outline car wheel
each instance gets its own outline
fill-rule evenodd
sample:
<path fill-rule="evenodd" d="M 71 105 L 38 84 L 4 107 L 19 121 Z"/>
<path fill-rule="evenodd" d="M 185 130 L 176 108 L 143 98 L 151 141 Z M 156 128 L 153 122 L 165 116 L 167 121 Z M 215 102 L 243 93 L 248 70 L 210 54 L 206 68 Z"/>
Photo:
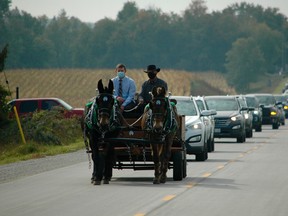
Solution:
<path fill-rule="evenodd" d="M 260 125 L 256 127 L 255 130 L 257 132 L 261 132 L 262 130 L 262 125 Z"/>
<path fill-rule="evenodd" d="M 252 138 L 253 136 L 253 131 L 252 127 L 249 131 L 247 136 L 245 137 L 249 138 Z"/>
<path fill-rule="evenodd" d="M 246 132 L 245 131 L 243 132 L 242 133 L 240 137 L 237 137 L 237 143 L 244 143 L 246 140 Z"/>
<path fill-rule="evenodd" d="M 212 148 L 212 152 L 216 151 L 215 150 L 215 146 L 214 137 L 212 140 L 212 146 L 211 144 Z"/>
<path fill-rule="evenodd" d="M 197 154 L 195 156 L 195 160 L 198 161 L 204 161 L 208 159 L 208 155 L 207 151 L 205 152 L 201 152 L 203 153 Z"/>
<path fill-rule="evenodd" d="M 213 145 L 211 137 L 210 137 L 208 141 L 208 152 L 212 152 L 213 150 L 213 146 L 211 145 Z"/>
<path fill-rule="evenodd" d="M 278 129 L 279 127 L 279 123 L 277 122 L 272 124 L 272 129 Z"/>

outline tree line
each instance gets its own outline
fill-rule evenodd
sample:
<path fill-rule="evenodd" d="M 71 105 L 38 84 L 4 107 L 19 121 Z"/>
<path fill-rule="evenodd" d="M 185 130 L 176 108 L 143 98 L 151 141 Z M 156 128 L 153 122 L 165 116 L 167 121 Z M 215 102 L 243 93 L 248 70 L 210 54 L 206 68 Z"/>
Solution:
<path fill-rule="evenodd" d="M 191 71 L 216 71 L 227 75 L 236 88 L 249 89 L 249 82 L 253 82 L 260 76 L 266 73 L 277 73 L 286 71 L 288 30 L 287 17 L 279 12 L 277 8 L 264 8 L 259 5 L 244 3 L 236 3 L 220 11 L 209 13 L 204 0 L 192 0 L 181 15 L 173 13 L 164 13 L 158 8 L 140 9 L 135 2 L 130 1 L 125 3 L 115 19 L 104 18 L 94 23 L 85 23 L 74 17 L 68 17 L 63 9 L 58 16 L 50 19 L 46 16 L 34 17 L 28 13 L 17 9 L 10 10 L 11 0 L 0 0 L 0 48 L 9 45 L 9 52 L 5 68 L 113 68 L 118 62 L 123 62 L 130 68 L 143 68 L 149 64 L 156 64 L 163 68 L 176 69 Z"/>

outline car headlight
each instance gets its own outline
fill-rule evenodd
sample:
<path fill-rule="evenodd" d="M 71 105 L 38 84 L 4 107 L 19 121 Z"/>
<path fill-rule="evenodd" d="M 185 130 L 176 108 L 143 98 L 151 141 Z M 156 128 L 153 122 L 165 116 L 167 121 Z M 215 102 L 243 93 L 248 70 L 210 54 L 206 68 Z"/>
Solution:
<path fill-rule="evenodd" d="M 288 110 L 288 105 L 285 105 L 284 108 L 284 110 Z"/>
<path fill-rule="evenodd" d="M 240 120 L 242 118 L 239 116 L 234 116 L 230 118 L 232 119 L 230 120 L 235 121 Z"/>
<path fill-rule="evenodd" d="M 202 129 L 202 123 L 200 122 L 198 122 L 193 124 L 187 125 L 187 128 L 194 130 L 193 129 L 195 130 L 196 129 Z"/>
<path fill-rule="evenodd" d="M 276 111 L 272 111 L 271 110 L 270 115 L 273 116 L 277 115 L 277 112 Z"/>
<path fill-rule="evenodd" d="M 257 110 L 252 112 L 257 115 L 259 114 L 259 111 L 258 112 Z"/>
<path fill-rule="evenodd" d="M 249 114 L 247 113 L 244 114 L 245 119 L 249 119 Z"/>

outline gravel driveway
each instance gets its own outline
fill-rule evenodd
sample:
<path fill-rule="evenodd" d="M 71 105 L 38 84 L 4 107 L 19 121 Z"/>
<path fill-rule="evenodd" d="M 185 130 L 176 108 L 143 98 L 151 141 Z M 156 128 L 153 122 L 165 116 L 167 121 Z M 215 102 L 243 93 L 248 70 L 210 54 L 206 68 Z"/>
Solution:
<path fill-rule="evenodd" d="M 0 183 L 11 181 L 26 176 L 34 175 L 43 172 L 63 167 L 72 165 L 78 163 L 87 161 L 87 168 L 89 164 L 88 161 L 88 157 L 85 149 L 76 152 L 63 154 L 54 156 L 48 156 L 43 158 L 27 160 L 28 161 L 23 161 L 0 166 Z"/>

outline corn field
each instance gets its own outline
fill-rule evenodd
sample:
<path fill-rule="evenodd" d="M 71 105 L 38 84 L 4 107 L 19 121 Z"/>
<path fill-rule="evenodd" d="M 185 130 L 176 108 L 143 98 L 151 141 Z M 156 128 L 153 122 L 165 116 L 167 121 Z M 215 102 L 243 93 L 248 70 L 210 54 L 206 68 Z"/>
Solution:
<path fill-rule="evenodd" d="M 108 80 L 116 76 L 116 72 L 112 69 L 58 69 L 43 69 L 39 70 L 35 69 L 22 69 L 17 70 L 5 70 L 6 75 L 12 95 L 12 98 L 16 98 L 16 87 L 19 87 L 19 98 L 32 97 L 56 97 L 62 99 L 74 107 L 83 107 L 88 100 L 96 95 L 97 84 L 99 79 L 103 80 L 104 85 L 108 85 Z M 191 95 L 191 80 L 203 80 L 210 85 L 223 91 L 228 94 L 234 94 L 235 90 L 229 86 L 222 75 L 214 72 L 198 73 L 193 73 L 185 71 L 178 71 L 166 69 L 161 69 L 161 72 L 157 75 L 168 83 L 169 92 L 173 95 Z M 148 79 L 146 73 L 139 69 L 128 69 L 126 75 L 127 75 L 136 81 L 137 92 L 140 92 L 142 83 Z M 7 88 L 5 76 L 1 72 L 0 77 L 0 84 Z"/>

